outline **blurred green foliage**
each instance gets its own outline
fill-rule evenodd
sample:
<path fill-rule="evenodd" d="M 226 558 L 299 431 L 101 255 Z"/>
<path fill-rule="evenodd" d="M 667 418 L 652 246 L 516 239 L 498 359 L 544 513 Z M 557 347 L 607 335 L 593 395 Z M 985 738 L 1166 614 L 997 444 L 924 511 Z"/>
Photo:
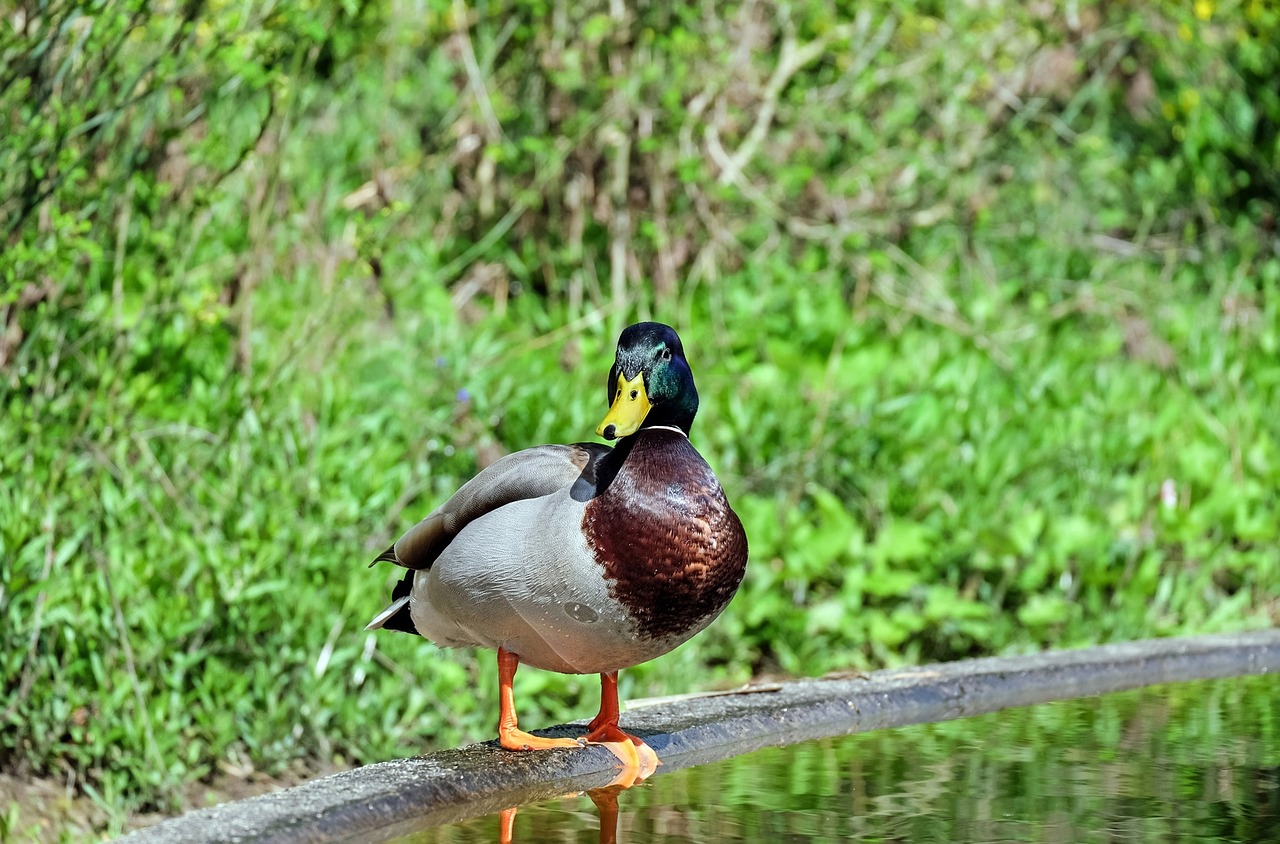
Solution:
<path fill-rule="evenodd" d="M 363 563 L 496 455 L 537 443 L 587 439 L 605 404 L 603 381 L 618 329 L 636 318 L 660 318 L 682 331 L 704 400 L 693 438 L 721 476 L 752 537 L 752 568 L 734 605 L 696 642 L 622 678 L 627 697 L 738 683 L 755 673 L 795 674 L 1273 624 L 1280 610 L 1276 488 L 1280 488 L 1280 339 L 1276 5 L 1265 2 L 1154 4 L 729 3 L 716 6 L 441 0 L 195 0 L 163 7 L 127 0 L 18 4 L 0 24 L 0 481 L 0 770 L 54 776 L 95 797 L 115 830 L 131 808 L 179 809 L 185 785 L 228 771 L 279 775 L 300 765 L 358 763 L 489 736 L 497 687 L 489 655 L 436 652 L 411 637 L 362 633 L 396 574 Z M 530 726 L 593 712 L 595 680 L 527 672 L 519 680 L 522 720 Z"/>

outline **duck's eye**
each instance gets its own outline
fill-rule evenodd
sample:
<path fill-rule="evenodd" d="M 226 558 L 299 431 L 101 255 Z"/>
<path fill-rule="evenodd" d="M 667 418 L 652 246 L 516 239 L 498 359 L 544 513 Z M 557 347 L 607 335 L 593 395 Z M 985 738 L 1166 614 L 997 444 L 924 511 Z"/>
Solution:
<path fill-rule="evenodd" d="M 668 347 L 664 347 L 662 351 L 661 356 L 664 361 L 670 361 L 672 358 L 672 350 Z"/>

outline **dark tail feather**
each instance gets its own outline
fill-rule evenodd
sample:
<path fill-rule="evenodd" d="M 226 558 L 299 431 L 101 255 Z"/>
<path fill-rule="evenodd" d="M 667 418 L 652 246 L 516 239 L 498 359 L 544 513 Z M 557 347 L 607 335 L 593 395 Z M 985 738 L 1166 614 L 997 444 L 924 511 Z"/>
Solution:
<path fill-rule="evenodd" d="M 383 625 L 384 629 L 394 630 L 417 635 L 421 635 L 414 625 L 411 617 L 409 605 L 407 601 L 397 613 L 386 620 Z M 416 571 L 412 570 L 406 572 L 405 577 L 398 582 L 393 589 L 393 601 L 408 597 L 411 592 Z M 388 552 L 394 554 L 394 548 Z"/>
<path fill-rule="evenodd" d="M 393 545 L 376 557 L 369 565 L 369 567 L 375 566 L 380 562 L 390 562 L 398 565 L 399 561 L 395 551 L 395 545 Z"/>
<path fill-rule="evenodd" d="M 414 577 L 417 572 L 413 570 L 408 570 L 405 575 L 393 588 L 393 601 L 409 596 L 412 590 Z"/>
<path fill-rule="evenodd" d="M 393 601 L 367 624 L 365 630 L 390 629 L 417 635 L 421 635 L 413 624 L 410 607 L 410 599 L 415 571 L 410 571 L 393 587 Z"/>

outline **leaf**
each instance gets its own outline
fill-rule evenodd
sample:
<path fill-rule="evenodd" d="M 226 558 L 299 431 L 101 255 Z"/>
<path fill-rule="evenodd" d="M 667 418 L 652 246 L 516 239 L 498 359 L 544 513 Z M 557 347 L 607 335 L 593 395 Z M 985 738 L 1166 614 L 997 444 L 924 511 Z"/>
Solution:
<path fill-rule="evenodd" d="M 879 563 L 893 562 L 900 563 L 918 560 L 929 554 L 932 548 L 933 531 L 921 523 L 898 519 L 888 521 L 880 530 L 872 547 L 872 555 L 874 560 Z"/>
<path fill-rule="evenodd" d="M 1066 622 L 1073 613 L 1074 607 L 1059 595 L 1035 595 L 1025 605 L 1019 608 L 1017 615 L 1019 621 L 1029 627 L 1042 627 Z"/>

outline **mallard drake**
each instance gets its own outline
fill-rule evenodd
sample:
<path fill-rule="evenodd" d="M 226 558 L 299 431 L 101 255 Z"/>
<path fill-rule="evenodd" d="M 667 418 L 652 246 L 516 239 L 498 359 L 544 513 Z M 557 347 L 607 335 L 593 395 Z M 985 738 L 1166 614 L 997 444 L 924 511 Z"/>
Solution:
<path fill-rule="evenodd" d="M 482 647 L 496 650 L 500 685 L 499 740 L 507 750 L 536 750 L 605 742 L 624 763 L 657 763 L 656 755 L 638 738 L 619 729 L 617 672 L 671 651 L 710 624 L 732 599 L 744 575 L 748 552 L 746 535 L 711 468 L 688 440 L 699 403 L 693 377 L 677 333 L 667 325 L 646 321 L 623 330 L 608 378 L 609 410 L 595 433 L 618 444 L 542 445 L 507 455 L 488 466 L 375 559 L 410 569 L 393 590 L 393 602 L 367 625 L 422 635 L 442 647 Z M 601 674 L 601 708 L 580 740 L 535 736 L 518 729 L 512 683 L 520 663 L 566 674 Z"/>

